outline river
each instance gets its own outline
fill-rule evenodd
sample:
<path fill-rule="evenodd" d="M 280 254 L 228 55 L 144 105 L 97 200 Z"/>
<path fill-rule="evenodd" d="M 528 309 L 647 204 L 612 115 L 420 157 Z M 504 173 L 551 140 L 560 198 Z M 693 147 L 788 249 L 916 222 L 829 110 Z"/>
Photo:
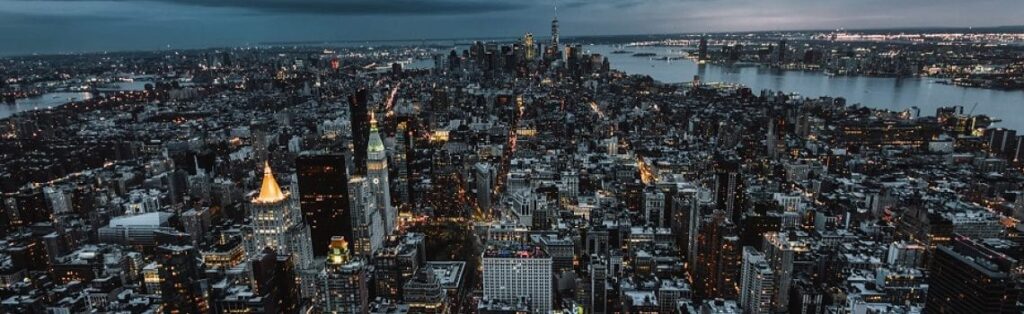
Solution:
<path fill-rule="evenodd" d="M 52 92 L 43 94 L 37 97 L 33 97 L 17 99 L 13 104 L 9 103 L 0 102 L 0 119 L 6 118 L 18 112 L 41 109 L 47 109 L 63 105 L 70 102 L 77 101 L 86 100 L 92 97 L 91 93 L 83 92 Z"/>
<path fill-rule="evenodd" d="M 93 97 L 93 94 L 86 92 L 76 92 L 61 91 L 45 93 L 37 97 L 33 97 L 17 99 L 13 104 L 0 102 L 0 119 L 6 118 L 16 113 L 24 111 L 53 108 L 75 101 L 80 101 L 87 100 Z M 116 86 L 118 90 L 127 91 L 139 91 L 144 90 L 146 84 L 152 84 L 151 81 L 139 80 L 141 81 L 114 82 L 109 85 Z"/>
<path fill-rule="evenodd" d="M 1024 91 L 1006 91 L 964 87 L 942 84 L 935 79 L 925 78 L 888 78 L 853 76 L 828 76 L 819 72 L 797 71 L 787 71 L 755 66 L 729 66 L 709 64 L 699 65 L 687 59 L 667 61 L 663 60 L 654 60 L 650 57 L 633 57 L 632 53 L 642 52 L 656 53 L 657 57 L 682 56 L 681 48 L 669 47 L 618 47 L 607 45 L 589 45 L 583 47 L 585 51 L 601 54 L 608 57 L 612 68 L 631 74 L 646 74 L 659 81 L 673 83 L 691 81 L 696 74 L 705 82 L 724 82 L 741 84 L 752 88 L 755 92 L 764 89 L 796 93 L 806 97 L 830 96 L 846 98 L 848 104 L 861 104 L 868 107 L 888 109 L 900 111 L 915 106 L 921 109 L 921 115 L 934 115 L 938 107 L 963 104 L 965 112 L 969 111 L 977 104 L 974 114 L 987 114 L 994 119 L 1002 119 L 995 126 L 1024 130 Z M 614 50 L 625 50 L 631 53 L 613 55 Z"/>

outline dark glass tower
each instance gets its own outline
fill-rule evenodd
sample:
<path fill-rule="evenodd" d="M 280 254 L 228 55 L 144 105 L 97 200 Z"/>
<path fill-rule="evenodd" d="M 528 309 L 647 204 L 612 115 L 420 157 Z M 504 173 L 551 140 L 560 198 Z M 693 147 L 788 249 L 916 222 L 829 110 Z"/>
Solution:
<path fill-rule="evenodd" d="M 273 309 L 265 309 L 269 313 L 296 313 L 299 309 L 300 304 L 299 288 L 296 284 L 296 277 L 294 260 L 292 255 L 277 254 L 272 248 L 266 248 L 251 261 L 251 265 L 253 273 L 254 289 L 262 298 L 270 298 L 270 303 Z"/>
<path fill-rule="evenodd" d="M 733 221 L 739 221 L 740 215 L 744 206 L 744 202 L 743 179 L 740 172 L 740 162 L 735 158 L 718 155 L 715 160 L 714 185 L 715 200 L 717 207 L 725 212 L 727 217 Z"/>
<path fill-rule="evenodd" d="M 698 47 L 698 60 L 702 61 L 707 60 L 708 56 L 708 42 L 706 37 L 702 36 L 700 39 Z"/>
<path fill-rule="evenodd" d="M 367 148 L 369 138 L 370 126 L 370 122 L 367 89 L 361 88 L 349 96 L 351 133 L 352 141 L 354 175 L 365 176 L 366 172 Z"/>
<path fill-rule="evenodd" d="M 1020 291 L 1011 273 L 1011 268 L 1017 264 L 1016 260 L 982 245 L 967 238 L 963 237 L 953 240 L 950 246 L 940 246 L 935 249 L 935 255 L 930 268 L 925 313 L 1021 313 L 1016 304 Z"/>
<path fill-rule="evenodd" d="M 349 207 L 347 183 L 348 179 L 345 156 L 340 154 L 302 154 L 296 160 L 296 170 L 298 179 L 300 208 L 311 230 L 313 250 L 315 256 L 325 256 L 332 237 L 337 236 L 342 236 L 349 240 L 353 239 L 351 224 L 351 213 Z"/>
<path fill-rule="evenodd" d="M 197 265 L 198 257 L 195 248 L 191 246 L 164 245 L 156 248 L 156 260 L 160 265 L 159 269 L 161 296 L 164 306 L 164 313 L 206 313 L 209 308 L 208 303 L 201 290 L 200 274 L 201 270 Z"/>

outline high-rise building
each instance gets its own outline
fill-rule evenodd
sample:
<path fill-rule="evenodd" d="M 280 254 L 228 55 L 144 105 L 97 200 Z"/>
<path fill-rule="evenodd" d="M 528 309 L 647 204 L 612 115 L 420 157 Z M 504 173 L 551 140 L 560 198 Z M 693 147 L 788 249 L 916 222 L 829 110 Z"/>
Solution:
<path fill-rule="evenodd" d="M 443 288 L 433 269 L 429 268 L 420 268 L 409 281 L 406 282 L 403 287 L 403 299 L 409 306 L 409 313 L 414 314 L 442 314 L 449 313 L 447 290 Z"/>
<path fill-rule="evenodd" d="M 280 255 L 270 248 L 266 248 L 252 260 L 251 264 L 253 283 L 253 291 L 260 297 L 265 299 L 270 308 L 264 309 L 268 313 L 296 313 L 299 309 L 300 301 L 299 288 L 296 284 L 296 272 L 293 255 Z"/>
<path fill-rule="evenodd" d="M 772 310 L 772 302 L 774 295 L 774 276 L 771 268 L 768 263 L 764 254 L 749 246 L 745 246 L 743 250 L 741 274 L 740 306 L 743 308 L 745 313 L 770 313 Z"/>
<path fill-rule="evenodd" d="M 350 208 L 352 212 L 351 218 L 351 222 L 353 237 L 353 253 L 358 256 L 368 259 L 372 257 L 373 253 L 383 246 L 384 237 L 384 227 L 382 218 L 376 206 L 376 199 L 371 189 L 370 184 L 364 177 L 355 176 L 351 178 L 348 183 Z"/>
<path fill-rule="evenodd" d="M 370 179 L 370 188 L 374 196 L 374 200 L 378 211 L 384 224 L 384 235 L 386 236 L 392 233 L 397 225 L 398 213 L 391 205 L 391 186 L 388 180 L 387 155 L 384 151 L 384 143 L 381 139 L 380 131 L 377 128 L 377 120 L 371 114 L 370 121 L 370 132 L 369 143 L 367 147 L 367 178 Z"/>
<path fill-rule="evenodd" d="M 702 218 L 698 235 L 697 262 L 694 268 L 695 272 L 695 291 L 698 297 L 703 299 L 722 298 L 734 298 L 738 296 L 741 261 L 741 255 L 736 227 L 725 215 L 724 211 L 716 210 L 715 212 Z"/>
<path fill-rule="evenodd" d="M 765 142 L 766 146 L 766 150 L 768 157 L 773 159 L 778 158 L 780 153 L 783 149 L 784 142 L 780 135 L 778 131 L 779 119 L 773 118 L 769 118 L 768 124 L 768 128 Z"/>
<path fill-rule="evenodd" d="M 778 47 L 777 62 L 781 63 L 785 63 L 786 61 L 788 49 L 787 44 L 787 40 L 783 39 L 779 41 Z"/>
<path fill-rule="evenodd" d="M 668 223 L 665 218 L 666 197 L 664 193 L 656 190 L 651 190 L 644 193 L 644 216 L 646 224 L 656 227 L 668 227 Z"/>
<path fill-rule="evenodd" d="M 702 215 L 701 210 L 702 206 L 700 198 L 700 190 L 694 186 L 688 186 L 680 189 L 674 196 L 672 203 L 672 222 L 671 228 L 676 237 L 678 245 L 686 255 L 686 262 L 689 269 L 693 269 L 697 262 L 697 256 L 698 234 Z"/>
<path fill-rule="evenodd" d="M 270 137 L 272 130 L 270 124 L 265 121 L 253 121 L 250 125 L 251 145 L 253 149 L 253 155 L 256 161 L 266 161 L 269 155 L 270 141 L 267 139 Z"/>
<path fill-rule="evenodd" d="M 395 190 L 399 204 L 402 205 L 410 204 L 412 195 L 412 164 L 415 158 L 415 153 L 414 142 L 415 138 L 411 118 L 399 116 L 399 121 L 396 126 L 395 145 L 395 152 L 393 156 L 397 176 L 395 184 Z"/>
<path fill-rule="evenodd" d="M 737 221 L 740 215 L 744 205 L 745 195 L 743 190 L 744 184 L 743 179 L 740 173 L 740 165 L 739 161 L 732 158 L 721 156 L 717 156 L 715 161 L 714 184 L 715 201 L 718 209 L 723 210 L 732 221 Z"/>
<path fill-rule="evenodd" d="M 607 264 L 603 259 L 597 258 L 592 258 L 588 266 L 590 278 L 589 289 L 590 294 L 589 296 L 588 313 L 603 314 L 608 312 L 608 308 L 607 304 L 608 298 L 607 280 L 608 274 L 608 269 Z"/>
<path fill-rule="evenodd" d="M 556 56 L 559 51 L 559 23 L 557 17 L 557 4 L 555 4 L 554 9 L 554 15 L 551 24 L 551 45 L 550 49 Z"/>
<path fill-rule="evenodd" d="M 943 245 L 936 248 L 929 273 L 927 294 L 925 308 L 926 313 L 1020 313 L 1016 303 L 1021 292 L 1013 273 L 1018 261 L 968 238 L 960 237 L 951 241 L 950 245 Z"/>
<path fill-rule="evenodd" d="M 247 251 L 252 252 L 260 252 L 264 247 L 269 247 L 283 254 L 295 255 L 298 268 L 303 269 L 310 268 L 313 259 L 309 228 L 302 219 L 302 214 L 294 204 L 294 200 L 288 192 L 283 192 L 275 179 L 269 164 L 265 163 L 263 181 L 258 195 L 250 202 L 251 226 L 253 233 Z"/>
<path fill-rule="evenodd" d="M 410 232 L 399 238 L 394 238 L 382 249 L 375 252 L 372 262 L 374 269 L 374 281 L 376 296 L 396 300 L 400 299 L 403 294 L 402 288 L 405 282 L 411 278 L 419 268 L 426 264 L 424 240 L 424 234 Z"/>
<path fill-rule="evenodd" d="M 526 33 L 523 38 L 523 47 L 525 51 L 525 58 L 527 61 L 531 61 L 535 58 L 536 52 L 536 48 L 533 33 Z"/>
<path fill-rule="evenodd" d="M 492 206 L 492 190 L 496 182 L 496 169 L 488 163 L 481 162 L 476 164 L 474 168 L 475 172 L 476 189 L 477 197 L 477 203 L 481 211 L 485 213 L 489 213 Z"/>
<path fill-rule="evenodd" d="M 483 299 L 488 300 L 494 300 L 514 304 L 522 300 L 528 301 L 531 313 L 549 313 L 552 309 L 552 259 L 539 246 L 526 244 L 501 244 L 486 249 L 483 255 Z"/>
<path fill-rule="evenodd" d="M 370 182 L 370 188 L 375 199 L 376 210 L 379 211 L 383 224 L 384 235 L 387 236 L 394 232 L 397 225 L 397 210 L 392 207 L 391 200 L 387 158 L 384 145 L 379 133 L 376 120 L 371 114 L 370 128 L 370 132 L 368 136 L 367 159 L 367 177 Z"/>
<path fill-rule="evenodd" d="M 349 253 L 347 241 L 340 237 L 335 237 L 330 244 L 321 286 L 322 296 L 322 313 L 367 313 L 369 305 L 368 275 L 365 264 L 360 258 L 352 259 Z"/>
<path fill-rule="evenodd" d="M 156 248 L 156 260 L 158 264 L 159 284 L 164 313 L 206 313 L 209 309 L 209 305 L 203 293 L 200 275 L 203 273 L 197 264 L 198 258 L 195 248 L 191 246 L 164 245 Z"/>
<path fill-rule="evenodd" d="M 370 125 L 370 121 L 368 99 L 368 93 L 366 89 L 359 89 L 348 97 L 351 133 L 353 168 L 352 175 L 366 176 L 367 146 L 369 139 Z"/>
<path fill-rule="evenodd" d="M 296 158 L 296 168 L 298 183 L 300 207 L 306 222 L 310 225 L 313 251 L 315 256 L 325 256 L 331 237 L 340 236 L 353 240 L 351 221 L 351 212 L 349 208 L 347 167 L 345 161 L 345 156 L 340 154 L 309 154 L 305 153 Z"/>
<path fill-rule="evenodd" d="M 762 246 L 766 258 L 773 271 L 775 283 L 775 295 L 773 303 L 776 309 L 781 310 L 787 309 L 789 305 L 790 288 L 793 276 L 793 265 L 796 251 L 799 245 L 789 240 L 786 232 L 771 232 L 765 234 Z"/>
<path fill-rule="evenodd" d="M 702 36 L 699 41 L 698 50 L 698 60 L 700 61 L 704 61 L 708 59 L 708 41 L 706 37 Z"/>
<path fill-rule="evenodd" d="M 197 199 L 204 200 L 210 199 L 211 185 L 210 179 L 205 170 L 199 166 L 197 154 L 194 158 L 194 167 L 195 174 L 191 175 L 187 177 L 187 188 L 190 196 Z M 55 212 L 60 212 L 55 209 Z"/>

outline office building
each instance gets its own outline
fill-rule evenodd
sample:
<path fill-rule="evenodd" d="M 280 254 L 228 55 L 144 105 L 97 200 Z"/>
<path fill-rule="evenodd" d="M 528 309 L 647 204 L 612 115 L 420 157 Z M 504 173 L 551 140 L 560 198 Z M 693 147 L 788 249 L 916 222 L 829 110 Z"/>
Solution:
<path fill-rule="evenodd" d="M 322 302 L 321 307 L 323 313 L 366 313 L 369 308 L 369 298 L 368 275 L 365 264 L 361 259 L 350 256 L 347 241 L 340 237 L 334 237 L 330 243 L 324 272 L 321 279 Z"/>
<path fill-rule="evenodd" d="M 306 221 L 310 228 L 313 252 L 315 256 L 325 256 L 331 237 L 340 236 L 353 240 L 351 221 L 351 212 L 349 207 L 347 166 L 345 162 L 345 156 L 340 154 L 314 153 L 305 153 L 296 158 L 296 171 L 298 182 L 300 208 Z"/>
<path fill-rule="evenodd" d="M 928 287 L 925 307 L 926 313 L 1019 313 L 1020 309 L 1017 304 L 1020 290 L 1016 277 L 1014 267 L 1018 267 L 1018 261 L 968 238 L 960 237 L 953 240 L 950 244 L 937 247 L 929 270 Z"/>
<path fill-rule="evenodd" d="M 353 171 L 349 172 L 353 175 L 366 176 L 367 148 L 369 139 L 370 127 L 370 122 L 368 98 L 368 91 L 362 88 L 348 96 L 351 133 L 352 159 Z"/>
<path fill-rule="evenodd" d="M 774 290 L 775 286 L 774 275 L 770 266 L 764 254 L 749 246 L 743 247 L 743 257 L 741 273 L 741 286 L 739 302 L 745 313 L 750 313 L 755 314 L 772 312 L 772 303 L 775 296 Z"/>
<path fill-rule="evenodd" d="M 513 304 L 521 300 L 526 300 L 532 313 L 549 313 L 552 309 L 552 259 L 539 246 L 524 244 L 501 244 L 486 248 L 483 257 L 483 298 Z"/>

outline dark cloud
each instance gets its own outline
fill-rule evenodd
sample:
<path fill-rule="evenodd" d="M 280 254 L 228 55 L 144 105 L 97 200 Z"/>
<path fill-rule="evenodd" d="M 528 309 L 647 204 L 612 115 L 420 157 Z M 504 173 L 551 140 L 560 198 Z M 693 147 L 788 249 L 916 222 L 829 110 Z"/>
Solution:
<path fill-rule="evenodd" d="M 221 8 L 234 8 L 250 10 L 266 13 L 287 14 L 350 15 L 453 15 L 486 13 L 516 10 L 526 8 L 531 0 L 517 1 L 494 0 L 342 0 L 150 0 L 157 2 L 191 6 Z M 91 0 L 61 0 L 65 1 L 93 1 Z"/>

